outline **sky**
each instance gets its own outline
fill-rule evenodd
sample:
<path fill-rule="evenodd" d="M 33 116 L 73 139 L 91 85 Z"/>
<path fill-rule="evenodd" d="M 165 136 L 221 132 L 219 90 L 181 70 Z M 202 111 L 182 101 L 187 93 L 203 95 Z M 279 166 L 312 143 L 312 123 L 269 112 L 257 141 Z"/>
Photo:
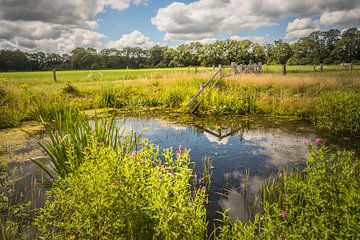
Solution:
<path fill-rule="evenodd" d="M 55 0 L 0 0 L 0 49 L 18 49 L 31 52 L 38 51 L 63 53 L 69 52 L 76 47 L 109 48 L 139 47 L 147 49 L 155 45 L 163 45 L 175 47 L 180 44 L 195 41 L 207 43 L 225 39 L 248 39 L 255 42 L 264 43 L 270 43 L 280 38 L 290 42 L 306 36 L 313 31 L 324 30 L 335 28 L 340 30 L 360 26 L 360 0 L 210 0 Z"/>

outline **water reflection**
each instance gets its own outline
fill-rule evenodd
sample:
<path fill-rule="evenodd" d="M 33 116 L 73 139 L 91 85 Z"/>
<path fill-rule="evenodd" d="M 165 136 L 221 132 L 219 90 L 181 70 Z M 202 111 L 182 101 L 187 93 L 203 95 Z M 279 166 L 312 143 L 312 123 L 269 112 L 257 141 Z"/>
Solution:
<path fill-rule="evenodd" d="M 257 193 L 259 185 L 269 176 L 281 168 L 301 162 L 306 156 L 308 151 L 303 141 L 310 141 L 316 137 L 314 131 L 303 123 L 284 121 L 275 122 L 266 120 L 252 123 L 248 121 L 231 122 L 228 127 L 223 123 L 210 125 L 205 122 L 196 122 L 192 124 L 173 123 L 163 119 L 127 117 L 118 119 L 119 123 L 123 123 L 123 128 L 128 131 L 132 129 L 138 133 L 142 132 L 142 137 L 149 139 L 150 143 L 158 144 L 164 148 L 171 147 L 176 148 L 181 145 L 192 149 L 191 154 L 192 160 L 196 165 L 196 171 L 200 173 L 201 162 L 204 156 L 210 156 L 213 160 L 214 171 L 212 178 L 208 218 L 213 219 L 218 217 L 215 212 L 230 208 L 229 215 L 233 218 L 247 219 L 248 217 L 244 210 L 244 201 L 249 201 L 241 195 L 241 191 L 236 191 L 244 183 L 243 174 L 248 169 L 250 173 L 248 184 L 248 192 L 252 195 L 247 195 L 248 198 Z M 227 197 L 217 194 L 222 192 L 226 184 L 230 190 Z"/>

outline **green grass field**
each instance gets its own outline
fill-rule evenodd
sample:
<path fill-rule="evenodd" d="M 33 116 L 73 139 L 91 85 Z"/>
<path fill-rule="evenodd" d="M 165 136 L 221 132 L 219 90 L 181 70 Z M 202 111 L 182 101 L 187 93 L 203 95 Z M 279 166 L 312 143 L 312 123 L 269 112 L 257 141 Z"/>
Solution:
<path fill-rule="evenodd" d="M 169 74 L 178 73 L 212 72 L 212 68 L 206 68 L 202 67 L 196 68 L 192 67 L 190 68 L 170 68 L 148 69 L 130 69 L 108 70 L 87 70 L 65 71 L 57 71 L 56 77 L 59 82 L 81 82 L 102 81 L 125 80 L 137 79 L 141 78 L 150 79 L 157 79 L 165 77 Z M 42 71 L 40 72 L 0 72 L 0 80 L 8 80 L 15 83 L 34 85 L 53 83 L 53 71 Z M 319 72 L 313 72 L 314 66 L 287 66 L 287 72 L 290 74 L 306 73 L 313 74 L 319 74 Z M 336 65 L 330 65 L 328 66 L 324 66 L 324 74 L 329 73 L 348 71 L 344 66 Z M 278 65 L 263 65 L 263 73 L 282 73 L 282 66 Z M 354 66 L 352 71 L 360 71 L 360 66 Z M 225 71 L 229 71 L 229 69 L 225 67 Z M 317 66 L 317 71 L 319 71 L 319 66 Z"/>

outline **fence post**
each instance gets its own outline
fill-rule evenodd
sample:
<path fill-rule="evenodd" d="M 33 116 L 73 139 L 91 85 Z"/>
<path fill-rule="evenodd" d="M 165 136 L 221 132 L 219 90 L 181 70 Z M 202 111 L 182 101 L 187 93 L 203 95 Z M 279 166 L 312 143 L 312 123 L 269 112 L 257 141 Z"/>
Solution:
<path fill-rule="evenodd" d="M 283 75 L 286 75 L 286 64 L 281 65 L 283 66 Z"/>
<path fill-rule="evenodd" d="M 56 83 L 57 80 L 56 75 L 56 70 L 54 67 L 53 72 L 53 79 Z"/>
<path fill-rule="evenodd" d="M 350 63 L 350 71 L 354 70 L 353 69 L 353 65 L 351 61 Z"/>
<path fill-rule="evenodd" d="M 323 63 L 321 63 L 320 66 L 320 72 L 323 72 Z"/>
<path fill-rule="evenodd" d="M 222 66 L 220 63 L 219 65 L 220 73 L 219 71 L 220 79 L 224 78 L 223 77 Z"/>
<path fill-rule="evenodd" d="M 258 62 L 259 72 L 257 73 L 262 74 L 262 62 Z"/>

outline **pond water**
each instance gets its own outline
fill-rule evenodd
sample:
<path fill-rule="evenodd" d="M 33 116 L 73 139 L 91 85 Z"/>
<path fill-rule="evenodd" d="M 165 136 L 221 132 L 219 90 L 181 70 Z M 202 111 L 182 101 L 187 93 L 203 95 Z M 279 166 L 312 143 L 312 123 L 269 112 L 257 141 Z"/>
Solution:
<path fill-rule="evenodd" d="M 228 213 L 231 218 L 239 218 L 245 221 L 248 217 L 244 203 L 249 199 L 244 199 L 241 193 L 244 185 L 247 170 L 249 174 L 247 184 L 248 197 L 257 193 L 258 186 L 266 180 L 270 175 L 274 175 L 280 169 L 301 164 L 308 153 L 308 149 L 304 142 L 311 142 L 318 136 L 308 123 L 285 120 L 272 120 L 268 119 L 258 120 L 224 119 L 210 123 L 201 121 L 179 123 L 179 121 L 150 117 L 127 117 L 118 119 L 119 125 L 128 130 L 132 129 L 137 133 L 141 133 L 142 138 L 147 138 L 152 143 L 159 145 L 163 148 L 173 147 L 176 151 L 179 145 L 191 149 L 190 156 L 195 165 L 195 169 L 200 175 L 202 171 L 202 161 L 206 155 L 212 159 L 213 171 L 212 175 L 208 209 L 208 219 L 214 219 L 219 217 L 215 212 L 230 209 Z M 222 193 L 226 187 L 228 191 L 225 197 Z"/>
<path fill-rule="evenodd" d="M 270 176 L 275 174 L 279 170 L 287 167 L 300 166 L 309 152 L 304 142 L 310 142 L 322 135 L 315 131 L 309 123 L 305 122 L 287 120 L 269 119 L 225 118 L 210 121 L 195 117 L 183 118 L 175 114 L 164 117 L 154 116 L 139 116 L 129 115 L 117 118 L 118 124 L 128 131 L 133 130 L 144 138 L 149 139 L 150 143 L 158 144 L 162 148 L 170 148 L 177 149 L 180 144 L 184 147 L 191 148 L 190 156 L 195 165 L 195 170 L 201 175 L 202 161 L 206 155 L 212 159 L 213 171 L 210 190 L 208 209 L 208 219 L 215 219 L 219 217 L 216 212 L 231 209 L 228 213 L 231 218 L 239 218 L 245 221 L 248 217 L 244 203 L 245 199 L 241 193 L 247 178 L 249 196 L 256 194 L 259 186 Z M 33 184 L 35 174 L 39 179 L 38 169 L 31 161 L 9 163 L 11 167 L 20 167 L 26 177 L 21 186 L 23 190 L 29 185 L 35 186 L 29 189 L 37 194 L 32 194 L 31 199 L 36 201 L 35 206 L 42 206 L 44 197 L 44 190 Z M 225 187 L 228 189 L 227 194 L 223 195 Z M 246 171 L 250 173 L 246 179 Z"/>

